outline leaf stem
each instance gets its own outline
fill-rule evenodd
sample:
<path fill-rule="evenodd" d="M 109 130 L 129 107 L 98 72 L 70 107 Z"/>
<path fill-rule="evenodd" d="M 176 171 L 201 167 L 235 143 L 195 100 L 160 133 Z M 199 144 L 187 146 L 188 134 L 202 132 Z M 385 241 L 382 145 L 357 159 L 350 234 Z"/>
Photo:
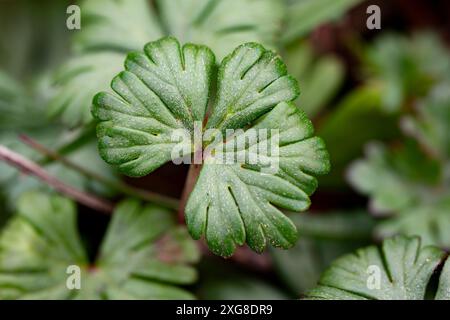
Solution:
<path fill-rule="evenodd" d="M 107 200 L 85 193 L 66 184 L 50 174 L 36 163 L 9 149 L 2 145 L 0 145 L 0 159 L 19 169 L 25 174 L 32 175 L 36 177 L 49 185 L 59 192 L 84 205 L 100 212 L 106 213 L 110 213 L 113 211 L 114 205 Z"/>
<path fill-rule="evenodd" d="M 185 222 L 184 214 L 185 212 L 185 207 L 187 203 L 188 198 L 194 187 L 201 170 L 202 166 L 198 164 L 191 164 L 189 168 L 189 169 L 186 180 L 183 190 L 181 200 L 179 204 L 178 211 L 178 220 L 180 224 L 184 224 Z"/>
<path fill-rule="evenodd" d="M 20 135 L 20 139 L 29 146 L 47 157 L 60 162 L 67 167 L 79 172 L 86 177 L 97 181 L 128 196 L 135 197 L 166 207 L 170 209 L 177 210 L 180 202 L 176 199 L 141 189 L 134 187 L 120 181 L 116 181 L 97 174 L 71 161 L 55 151 L 49 149 L 26 135 Z"/>

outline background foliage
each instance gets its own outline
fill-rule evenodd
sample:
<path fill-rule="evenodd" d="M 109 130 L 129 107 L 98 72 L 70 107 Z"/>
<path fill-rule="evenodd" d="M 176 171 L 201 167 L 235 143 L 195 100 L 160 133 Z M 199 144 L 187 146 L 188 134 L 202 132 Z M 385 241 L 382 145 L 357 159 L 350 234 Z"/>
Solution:
<path fill-rule="evenodd" d="M 366 7 L 374 1 L 350 0 L 100 0 L 76 1 L 81 9 L 81 30 L 68 30 L 66 8 L 72 1 L 20 1 L 0 2 L 0 144 L 35 162 L 47 172 L 73 188 L 117 205 L 113 215 L 109 216 L 69 199 L 44 183 L 4 162 L 0 166 L 0 298 L 87 299 L 159 299 L 182 298 L 219 299 L 309 298 L 318 299 L 448 299 L 449 267 L 445 253 L 450 247 L 450 102 L 449 3 L 445 1 L 375 1 L 382 9 L 382 30 L 366 29 Z M 127 52 L 141 50 L 145 44 L 167 35 L 174 36 L 182 43 L 190 42 L 207 45 L 215 54 L 218 63 L 238 45 L 251 40 L 277 52 L 299 84 L 301 93 L 294 103 L 312 119 L 317 135 L 323 138 L 330 154 L 332 169 L 328 175 L 320 177 L 317 191 L 311 198 L 312 205 L 306 213 L 284 211 L 298 228 L 298 242 L 289 251 L 271 248 L 260 256 L 244 247 L 237 250 L 231 260 L 215 257 L 188 236 L 185 226 L 177 224 L 176 199 L 181 199 L 187 169 L 167 163 L 144 178 L 127 178 L 103 161 L 98 154 L 94 120 L 90 112 L 93 95 L 108 90 L 111 81 L 122 69 Z M 69 292 L 65 286 L 66 266 L 78 264 L 86 276 L 82 291 Z M 382 290 L 374 292 L 366 289 L 366 268 L 372 264 L 382 265 Z M 28 138 L 39 143 L 45 150 L 30 142 Z"/>

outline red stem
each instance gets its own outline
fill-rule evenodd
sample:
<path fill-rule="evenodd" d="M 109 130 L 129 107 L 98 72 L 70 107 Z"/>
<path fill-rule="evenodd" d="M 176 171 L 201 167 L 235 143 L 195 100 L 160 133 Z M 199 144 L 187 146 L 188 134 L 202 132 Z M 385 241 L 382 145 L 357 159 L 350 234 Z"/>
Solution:
<path fill-rule="evenodd" d="M 85 193 L 66 184 L 50 174 L 36 163 L 9 149 L 4 146 L 0 145 L 0 160 L 2 160 L 17 168 L 26 174 L 35 176 L 59 192 L 80 203 L 91 208 L 104 213 L 111 213 L 114 207 L 112 203 L 104 199 Z"/>
<path fill-rule="evenodd" d="M 178 220 L 180 224 L 184 224 L 185 222 L 184 215 L 185 211 L 185 207 L 190 194 L 192 191 L 196 183 L 198 177 L 200 173 L 201 169 L 202 166 L 198 164 L 191 164 L 189 168 L 188 174 L 186 180 L 183 190 L 181 199 L 178 211 Z"/>

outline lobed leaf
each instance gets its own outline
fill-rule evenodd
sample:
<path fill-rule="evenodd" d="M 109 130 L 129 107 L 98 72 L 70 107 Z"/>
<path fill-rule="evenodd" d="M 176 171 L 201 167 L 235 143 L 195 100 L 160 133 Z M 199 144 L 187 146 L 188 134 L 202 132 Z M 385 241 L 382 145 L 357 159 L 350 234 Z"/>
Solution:
<path fill-rule="evenodd" d="M 209 91 L 214 63 L 214 55 L 207 47 L 190 44 L 181 47 L 176 39 L 168 37 L 145 45 L 144 53 L 131 53 L 125 63 L 126 70 L 115 77 L 111 85 L 115 94 L 101 93 L 94 98 L 92 114 L 100 122 L 97 127 L 100 153 L 105 161 L 118 167 L 124 173 L 130 176 L 144 176 L 173 158 L 172 151 L 179 141 L 172 141 L 176 130 L 185 129 L 190 139 L 181 141 L 189 152 L 199 151 L 192 144 L 195 120 L 204 123 L 207 106 L 211 104 L 212 108 L 204 130 L 213 129 L 226 134 L 229 129 L 241 129 L 243 135 L 227 136 L 228 141 L 219 143 L 204 141 L 204 165 L 186 208 L 186 218 L 189 231 L 197 239 L 205 234 L 208 245 L 217 254 L 228 256 L 232 254 L 236 245 L 241 245 L 246 241 L 253 250 L 260 252 L 266 247 L 266 237 L 273 245 L 287 248 L 293 245 L 297 237 L 295 226 L 275 206 L 292 210 L 305 210 L 310 204 L 309 197 L 317 187 L 317 181 L 314 175 L 326 173 L 329 169 L 328 154 L 321 139 L 313 136 L 313 127 L 305 114 L 290 102 L 299 94 L 296 82 L 286 71 L 286 67 L 278 57 L 260 45 L 253 43 L 241 45 L 222 61 L 218 73 L 216 98 L 214 102 L 209 101 Z M 270 137 L 261 137 L 239 150 L 233 149 L 232 153 L 245 152 L 259 159 L 257 164 L 247 160 L 243 163 L 230 165 L 218 162 L 218 158 L 206 153 L 207 149 L 228 150 L 226 144 L 234 145 L 237 140 L 245 137 L 249 129 L 278 130 L 280 146 L 278 155 L 263 156 L 259 154 L 260 146 L 267 143 Z M 260 172 L 267 168 L 267 163 L 279 163 L 279 171 L 275 173 Z"/>
<path fill-rule="evenodd" d="M 214 253 L 224 256 L 231 256 L 237 245 L 242 245 L 245 241 L 255 252 L 262 252 L 266 246 L 267 239 L 274 247 L 291 248 L 297 240 L 297 232 L 294 224 L 275 206 L 296 211 L 306 210 L 310 204 L 309 196 L 315 191 L 318 182 L 313 174 L 323 174 L 329 170 L 328 155 L 321 139 L 313 136 L 312 124 L 303 112 L 299 110 L 292 104 L 280 103 L 270 112 L 256 122 L 252 129 L 279 129 L 279 155 L 269 163 L 278 161 L 278 169 L 274 172 L 266 172 L 262 163 L 252 164 L 217 164 L 212 156 L 203 167 L 194 190 L 190 196 L 186 208 L 186 221 L 193 238 L 198 239 L 204 234 L 209 247 Z M 245 148 L 248 154 L 260 148 L 248 143 Z M 240 136 L 236 136 L 226 144 L 233 144 Z M 262 144 L 266 142 L 258 137 L 256 144 Z"/>
<path fill-rule="evenodd" d="M 450 247 L 450 240 L 446 235 L 446 229 L 450 222 L 447 180 L 445 172 L 439 161 L 428 156 L 421 151 L 415 143 L 408 141 L 405 145 L 393 150 L 388 150 L 380 144 L 371 144 L 368 149 L 367 158 L 363 160 L 357 160 L 350 167 L 348 177 L 349 182 L 360 192 L 369 195 L 370 199 L 369 206 L 375 214 L 389 215 L 388 219 L 381 221 L 375 229 L 375 236 L 384 238 L 399 234 L 420 236 L 424 244 L 430 244 L 445 248 Z"/>
<path fill-rule="evenodd" d="M 146 45 L 143 53 L 130 53 L 125 63 L 126 70 L 114 78 L 111 85 L 115 94 L 99 93 L 94 97 L 92 113 L 95 118 L 101 121 L 97 128 L 100 154 L 107 163 L 118 165 L 122 172 L 131 176 L 143 176 L 170 160 L 172 150 L 178 142 L 172 139 L 175 130 L 182 129 L 193 131 L 195 121 L 202 121 L 205 113 L 208 101 L 211 72 L 214 62 L 214 56 L 208 48 L 189 44 L 181 47 L 176 39 L 168 37 Z"/>
<path fill-rule="evenodd" d="M 308 298 L 312 299 L 335 300 L 364 300 L 368 299 L 383 300 L 418 300 L 425 299 L 426 289 L 432 275 L 438 266 L 445 258 L 446 254 L 438 248 L 429 246 L 423 247 L 418 237 L 411 238 L 402 236 L 385 240 L 380 250 L 374 246 L 361 249 L 355 253 L 344 256 L 336 260 L 322 276 L 317 287 L 308 294 Z M 448 298 L 448 267 L 444 267 L 442 274 L 436 299 Z"/>
<path fill-rule="evenodd" d="M 298 84 L 292 76 L 288 75 L 286 67 L 280 58 L 257 43 L 248 43 L 238 47 L 222 61 L 218 72 L 217 97 L 206 127 L 220 130 L 242 128 L 269 111 L 280 102 L 294 100 L 299 94 Z"/>

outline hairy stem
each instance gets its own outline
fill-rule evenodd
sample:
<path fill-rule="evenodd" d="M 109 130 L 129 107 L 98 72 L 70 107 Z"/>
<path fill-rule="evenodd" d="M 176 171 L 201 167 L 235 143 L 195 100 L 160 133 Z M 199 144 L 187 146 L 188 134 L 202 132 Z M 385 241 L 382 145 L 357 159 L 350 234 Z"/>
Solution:
<path fill-rule="evenodd" d="M 188 174 L 186 180 L 183 190 L 181 199 L 178 210 L 178 220 L 180 224 L 184 224 L 184 217 L 185 207 L 187 203 L 188 198 L 193 189 L 195 185 L 202 166 L 198 164 L 191 164 L 189 168 Z"/>
<path fill-rule="evenodd" d="M 9 149 L 4 146 L 0 145 L 0 159 L 21 170 L 23 173 L 34 176 L 68 197 L 86 206 L 98 211 L 105 213 L 110 213 L 113 211 L 114 205 L 110 202 L 104 199 L 85 193 L 66 184 L 50 174 L 36 163 Z"/>
<path fill-rule="evenodd" d="M 180 202 L 176 199 L 134 187 L 120 181 L 109 179 L 88 170 L 64 157 L 56 151 L 52 151 L 26 135 L 20 135 L 20 139 L 29 146 L 47 157 L 60 162 L 67 167 L 72 169 L 80 173 L 86 177 L 97 181 L 115 190 L 132 197 L 137 197 L 143 200 L 152 202 L 170 209 L 177 210 Z"/>

